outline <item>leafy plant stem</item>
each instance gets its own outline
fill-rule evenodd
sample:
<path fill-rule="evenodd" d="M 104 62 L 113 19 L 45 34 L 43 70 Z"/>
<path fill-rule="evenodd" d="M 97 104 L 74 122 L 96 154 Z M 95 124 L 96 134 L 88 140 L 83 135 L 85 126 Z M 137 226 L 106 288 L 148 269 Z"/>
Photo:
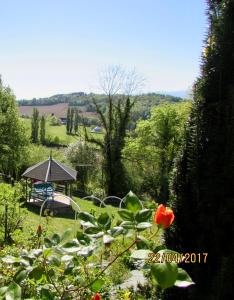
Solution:
<path fill-rule="evenodd" d="M 160 227 L 161 226 L 158 226 L 156 232 L 155 232 L 149 237 L 149 241 L 150 240 L 158 234 Z"/>
<path fill-rule="evenodd" d="M 66 290 L 69 292 L 79 291 L 79 290 L 88 288 L 90 286 L 107 270 L 116 260 L 126 252 L 132 248 L 137 242 L 137 239 L 135 239 L 127 248 L 118 254 L 117 255 L 101 272 L 99 272 L 95 278 L 96 279 L 94 279 L 86 285 L 86 286 L 73 289 Z"/>

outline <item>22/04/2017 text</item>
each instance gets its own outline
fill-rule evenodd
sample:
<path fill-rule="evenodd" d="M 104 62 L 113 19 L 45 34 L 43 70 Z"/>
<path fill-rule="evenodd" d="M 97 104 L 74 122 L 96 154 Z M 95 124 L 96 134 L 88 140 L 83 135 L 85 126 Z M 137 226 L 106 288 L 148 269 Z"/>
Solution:
<path fill-rule="evenodd" d="M 169 252 L 165 252 L 161 253 L 157 252 L 158 253 L 149 253 L 148 258 L 149 256 L 148 263 L 173 263 L 171 262 L 180 263 L 182 262 L 187 263 L 206 263 L 207 261 L 207 259 L 208 253 L 183 253 Z"/>

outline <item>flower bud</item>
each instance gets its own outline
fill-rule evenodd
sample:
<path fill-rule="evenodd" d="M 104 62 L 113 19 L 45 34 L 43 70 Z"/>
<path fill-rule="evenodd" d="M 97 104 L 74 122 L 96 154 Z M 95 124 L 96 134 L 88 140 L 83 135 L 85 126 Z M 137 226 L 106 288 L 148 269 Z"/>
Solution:
<path fill-rule="evenodd" d="M 154 216 L 154 223 L 155 223 L 162 226 L 165 230 L 167 228 L 173 223 L 174 219 L 174 214 L 172 210 L 172 209 L 166 207 L 162 204 L 160 204 L 157 209 Z"/>
<path fill-rule="evenodd" d="M 99 293 L 95 293 L 97 294 L 93 295 L 91 300 L 101 300 L 101 295 Z"/>
<path fill-rule="evenodd" d="M 39 223 L 37 230 L 37 234 L 39 238 L 40 237 L 42 233 L 43 229 L 42 231 L 42 227 Z"/>

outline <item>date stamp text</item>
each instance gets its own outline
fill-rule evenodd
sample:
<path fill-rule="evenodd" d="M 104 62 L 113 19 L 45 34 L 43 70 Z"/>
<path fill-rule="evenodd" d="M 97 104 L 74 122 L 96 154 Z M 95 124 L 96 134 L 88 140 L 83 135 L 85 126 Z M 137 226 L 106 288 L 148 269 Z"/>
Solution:
<path fill-rule="evenodd" d="M 173 263 L 171 262 L 177 263 L 177 264 L 182 262 L 185 263 L 206 263 L 207 261 L 207 259 L 208 253 L 181 253 L 165 252 L 161 253 L 157 252 L 158 253 L 149 253 L 148 258 L 149 256 L 148 263 Z"/>

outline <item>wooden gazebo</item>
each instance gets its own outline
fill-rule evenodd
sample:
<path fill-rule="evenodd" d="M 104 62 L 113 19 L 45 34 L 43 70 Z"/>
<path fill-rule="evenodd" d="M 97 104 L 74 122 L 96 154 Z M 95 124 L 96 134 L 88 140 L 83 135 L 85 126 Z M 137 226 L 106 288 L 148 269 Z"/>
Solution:
<path fill-rule="evenodd" d="M 71 196 L 71 187 L 70 183 L 76 180 L 77 172 L 69 167 L 55 160 L 54 160 L 51 155 L 48 159 L 35 165 L 28 168 L 21 176 L 26 179 L 26 200 L 39 206 L 46 200 L 51 200 L 55 202 L 60 202 L 63 204 L 69 205 L 68 201 Z M 55 188 L 53 187 L 53 183 L 59 184 L 63 184 L 65 188 L 65 195 L 64 195 L 58 192 L 55 192 Z M 30 180 L 31 186 L 31 191 L 28 196 L 28 180 Z"/>

